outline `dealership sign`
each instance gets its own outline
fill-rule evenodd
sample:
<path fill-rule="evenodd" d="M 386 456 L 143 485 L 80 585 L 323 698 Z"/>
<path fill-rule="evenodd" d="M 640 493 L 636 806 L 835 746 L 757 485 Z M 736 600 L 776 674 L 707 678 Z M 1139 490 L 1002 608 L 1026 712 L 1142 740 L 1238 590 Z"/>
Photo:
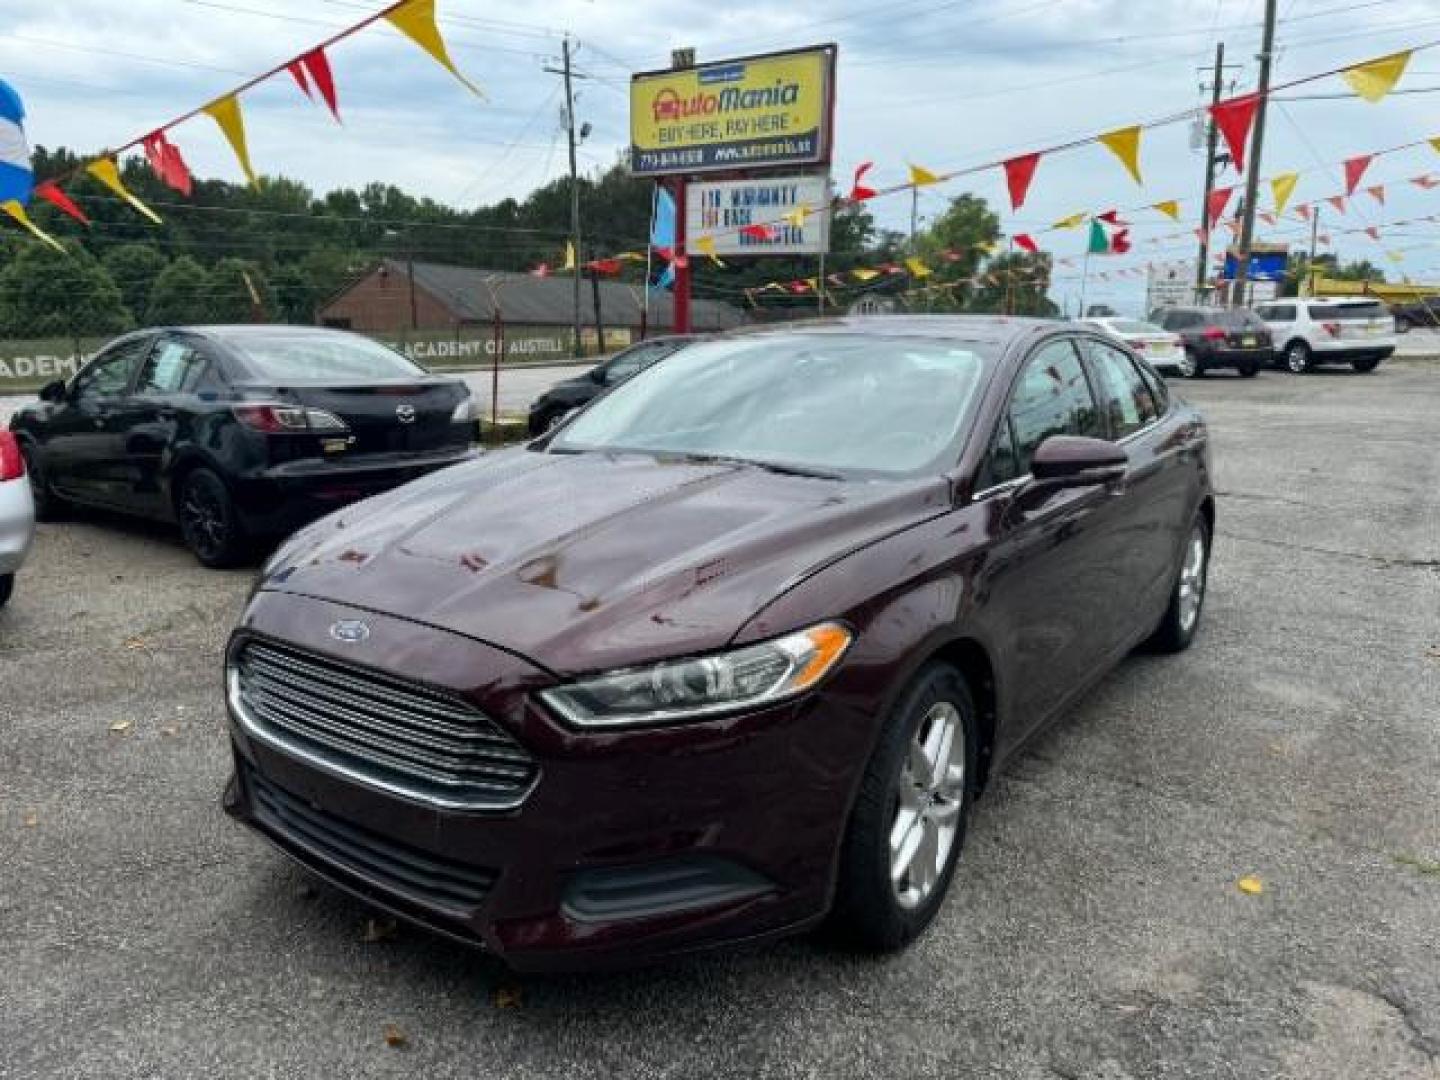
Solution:
<path fill-rule="evenodd" d="M 817 212 L 827 208 L 830 200 L 828 176 L 812 175 L 757 180 L 692 183 L 687 189 L 686 226 L 689 247 L 694 250 L 697 239 L 712 236 L 716 255 L 819 254 L 828 250 L 830 213 Z M 739 231 L 748 225 L 769 225 L 766 237 Z"/>
<path fill-rule="evenodd" d="M 638 175 L 658 175 L 829 162 L 835 55 L 834 45 L 720 62 L 686 69 L 636 74 L 631 83 L 632 171 Z"/>

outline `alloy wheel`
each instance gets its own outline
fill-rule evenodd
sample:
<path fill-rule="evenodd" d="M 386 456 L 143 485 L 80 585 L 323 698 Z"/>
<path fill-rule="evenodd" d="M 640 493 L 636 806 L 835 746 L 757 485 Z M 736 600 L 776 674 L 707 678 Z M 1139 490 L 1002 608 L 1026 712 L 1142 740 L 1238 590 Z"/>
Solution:
<path fill-rule="evenodd" d="M 1290 345 L 1286 352 L 1286 363 L 1288 368 L 1292 373 L 1299 374 L 1305 373 L 1310 365 L 1308 348 L 1302 343 L 1296 342 Z"/>
<path fill-rule="evenodd" d="M 900 907 L 911 911 L 926 902 L 943 875 L 956 840 L 965 791 L 965 768 L 967 737 L 961 712 L 949 701 L 940 701 L 931 706 L 919 723 L 900 772 L 896 804 L 889 837 L 891 881 Z"/>
<path fill-rule="evenodd" d="M 1204 529 L 1197 525 L 1192 532 L 1181 570 L 1178 587 L 1178 612 L 1181 629 L 1188 635 L 1197 621 L 1203 601 L 1206 584 L 1206 547 Z"/>
<path fill-rule="evenodd" d="M 187 484 L 181 501 L 180 512 L 184 532 L 198 555 L 202 557 L 213 557 L 224 548 L 227 539 L 228 525 L 225 510 L 216 494 L 203 484 L 192 482 Z"/>
<path fill-rule="evenodd" d="M 1197 371 L 1197 364 L 1193 355 L 1187 350 L 1182 349 L 1181 354 L 1177 362 L 1177 366 L 1182 376 L 1189 378 L 1195 376 Z"/>

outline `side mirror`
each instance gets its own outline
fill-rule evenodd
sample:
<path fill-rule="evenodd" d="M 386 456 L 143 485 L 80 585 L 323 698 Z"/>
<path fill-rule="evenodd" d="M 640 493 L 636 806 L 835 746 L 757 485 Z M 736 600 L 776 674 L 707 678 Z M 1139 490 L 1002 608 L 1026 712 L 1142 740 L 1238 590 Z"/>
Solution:
<path fill-rule="evenodd" d="M 64 381 L 57 380 L 46 384 L 39 391 L 40 400 L 48 402 L 59 402 L 64 400 L 66 396 L 66 385 Z"/>
<path fill-rule="evenodd" d="M 1056 435 L 1045 439 L 1037 449 L 1031 461 L 1032 480 L 1019 490 L 1012 505 L 1019 510 L 1028 510 L 1040 506 L 1055 492 L 1066 489 L 1099 486 L 1123 479 L 1128 462 L 1128 456 L 1123 448 L 1109 441 L 1087 437 Z"/>

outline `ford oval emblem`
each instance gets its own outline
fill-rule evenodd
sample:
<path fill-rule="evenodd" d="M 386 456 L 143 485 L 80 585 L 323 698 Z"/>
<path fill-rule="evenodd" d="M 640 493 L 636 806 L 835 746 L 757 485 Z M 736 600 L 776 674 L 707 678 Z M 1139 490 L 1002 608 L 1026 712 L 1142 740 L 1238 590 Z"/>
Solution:
<path fill-rule="evenodd" d="M 408 424 L 413 423 L 416 419 L 417 414 L 413 405 L 407 404 L 401 404 L 396 407 L 395 412 L 398 421 L 403 424 Z"/>
<path fill-rule="evenodd" d="M 330 635 L 337 640 L 346 643 L 358 643 L 367 640 L 370 635 L 370 628 L 367 623 L 359 620 L 342 620 L 333 624 L 329 629 Z"/>

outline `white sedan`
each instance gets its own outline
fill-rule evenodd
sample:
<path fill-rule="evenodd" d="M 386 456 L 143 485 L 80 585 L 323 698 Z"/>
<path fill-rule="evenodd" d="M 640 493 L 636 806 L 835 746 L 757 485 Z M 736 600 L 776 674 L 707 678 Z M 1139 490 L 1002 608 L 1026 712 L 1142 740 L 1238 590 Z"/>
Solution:
<path fill-rule="evenodd" d="M 1178 370 L 1183 354 L 1183 345 L 1180 336 L 1155 324 L 1139 320 L 1120 317 L 1091 317 L 1080 321 L 1092 324 L 1126 343 L 1147 359 L 1151 365 L 1158 369 Z"/>
<path fill-rule="evenodd" d="M 4 606 L 13 592 L 15 575 L 24 559 L 31 543 L 34 525 L 34 506 L 23 457 L 14 433 L 0 428 L 0 607 Z"/>

